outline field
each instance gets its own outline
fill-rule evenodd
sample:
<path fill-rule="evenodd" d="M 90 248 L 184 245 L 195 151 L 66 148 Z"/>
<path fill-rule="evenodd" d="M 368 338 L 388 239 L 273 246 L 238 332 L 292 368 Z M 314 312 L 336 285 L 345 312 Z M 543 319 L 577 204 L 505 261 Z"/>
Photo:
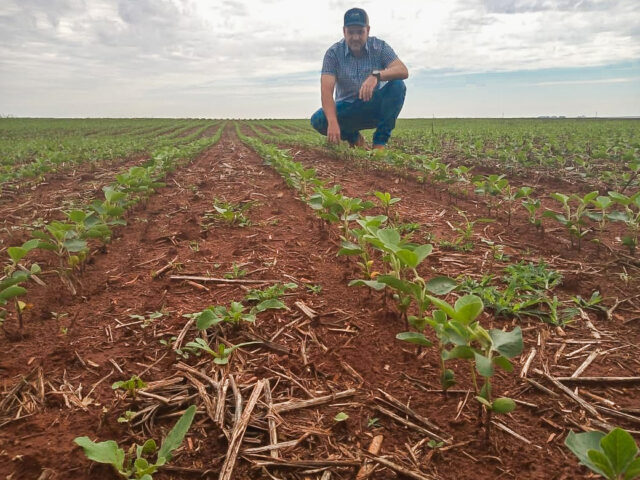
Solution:
<path fill-rule="evenodd" d="M 620 427 L 640 438 L 640 121 L 610 119 L 400 120 L 388 149 L 382 152 L 327 145 L 306 120 L 104 119 L 88 120 L 0 119 L 0 254 L 4 270 L 0 280 L 0 477 L 13 479 L 129 478 L 84 456 L 94 442 L 115 441 L 129 458 L 136 458 L 135 444 L 144 445 L 130 478 L 183 479 L 197 478 L 350 479 L 596 478 L 564 444 L 570 432 L 607 431 Z M 166 439 L 159 463 L 147 439 Z M 100 445 L 106 451 L 118 462 L 114 443 Z"/>

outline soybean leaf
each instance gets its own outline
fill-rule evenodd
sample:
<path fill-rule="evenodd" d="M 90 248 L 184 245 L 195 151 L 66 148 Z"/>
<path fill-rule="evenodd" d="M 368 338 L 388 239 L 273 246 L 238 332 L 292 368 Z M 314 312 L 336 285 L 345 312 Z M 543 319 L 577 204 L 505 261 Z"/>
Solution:
<path fill-rule="evenodd" d="M 426 289 L 435 295 L 445 295 L 449 293 L 454 290 L 457 286 L 457 284 L 454 280 L 443 276 L 430 279 L 426 284 Z"/>
<path fill-rule="evenodd" d="M 484 306 L 481 298 L 474 295 L 466 295 L 458 299 L 455 304 L 455 311 L 456 313 L 454 317 L 458 320 L 467 325 L 476 319 L 479 314 L 483 311 Z"/>
<path fill-rule="evenodd" d="M 190 427 L 196 412 L 196 405 L 191 405 L 184 413 L 169 433 L 163 442 L 158 452 L 158 461 L 162 458 L 169 460 L 171 459 L 172 452 L 180 446 L 186 434 Z"/>
<path fill-rule="evenodd" d="M 260 313 L 269 309 L 287 309 L 286 305 L 282 301 L 278 299 L 272 298 L 274 299 L 268 299 L 263 301 L 259 303 L 255 306 L 255 310 Z"/>
<path fill-rule="evenodd" d="M 218 316 L 210 309 L 206 309 L 200 313 L 197 318 L 196 325 L 199 330 L 204 330 L 208 328 L 221 322 L 222 318 Z"/>
<path fill-rule="evenodd" d="M 617 476 L 613 467 L 608 457 L 600 450 L 589 450 L 587 453 L 589 459 L 593 466 L 597 467 L 603 474 L 607 479 L 615 480 Z"/>
<path fill-rule="evenodd" d="M 432 342 L 427 339 L 422 333 L 414 332 L 401 332 L 396 335 L 396 339 L 404 341 L 422 346 L 431 346 Z"/>
<path fill-rule="evenodd" d="M 522 353 L 523 348 L 523 344 L 521 328 L 517 325 L 511 332 L 507 332 L 497 329 L 492 329 L 489 334 L 493 342 L 492 348 L 505 357 L 512 358 Z"/>
<path fill-rule="evenodd" d="M 474 358 L 474 352 L 472 348 L 464 345 L 460 345 L 455 347 L 447 352 L 446 350 L 442 352 L 442 359 L 447 360 L 459 358 L 470 359 Z"/>
<path fill-rule="evenodd" d="M 600 442 L 603 451 L 608 458 L 614 471 L 618 475 L 624 472 L 628 466 L 634 459 L 638 452 L 638 448 L 632 436 L 627 432 L 620 428 L 614 428 L 611 432 L 604 437 Z"/>
<path fill-rule="evenodd" d="M 511 398 L 502 397 L 494 400 L 491 407 L 493 411 L 500 414 L 504 414 L 512 412 L 516 408 L 516 404 Z"/>
<path fill-rule="evenodd" d="M 570 431 L 565 441 L 565 444 L 580 461 L 580 463 L 586 466 L 597 473 L 604 475 L 603 471 L 596 467 L 589 458 L 587 452 L 591 450 L 601 450 L 600 441 L 606 435 L 602 432 L 594 431 L 576 434 L 572 431 Z"/>
<path fill-rule="evenodd" d="M 384 283 L 374 280 L 367 280 L 357 279 L 359 280 L 354 280 L 350 281 L 348 285 L 351 286 L 367 286 L 374 289 L 378 291 L 384 289 L 387 285 Z"/>
<path fill-rule="evenodd" d="M 8 247 L 7 251 L 11 259 L 14 263 L 18 263 L 23 257 L 27 255 L 28 251 L 28 250 L 22 247 Z"/>
<path fill-rule="evenodd" d="M 112 440 L 96 443 L 90 440 L 87 436 L 74 438 L 74 442 L 82 448 L 85 454 L 88 459 L 100 463 L 110 464 L 120 473 L 122 473 L 124 469 L 124 464 L 125 454 L 123 450 L 119 448 L 117 443 Z"/>
<path fill-rule="evenodd" d="M 87 242 L 83 240 L 75 239 L 72 239 L 64 241 L 63 245 L 65 249 L 72 253 L 83 251 L 87 248 Z"/>
<path fill-rule="evenodd" d="M 16 285 L 13 285 L 0 291 L 0 301 L 5 301 L 24 294 L 28 291 L 24 288 Z"/>
<path fill-rule="evenodd" d="M 631 463 L 627 468 L 626 472 L 625 473 L 624 480 L 632 480 L 640 476 L 640 457 L 631 462 Z"/>
<path fill-rule="evenodd" d="M 494 364 L 500 367 L 507 372 L 512 372 L 514 368 L 511 362 L 504 356 L 497 356 L 492 359 Z"/>
<path fill-rule="evenodd" d="M 489 377 L 493 376 L 494 372 L 493 364 L 490 359 L 476 352 L 474 352 L 475 361 L 476 365 L 476 369 L 481 376 L 485 377 Z"/>

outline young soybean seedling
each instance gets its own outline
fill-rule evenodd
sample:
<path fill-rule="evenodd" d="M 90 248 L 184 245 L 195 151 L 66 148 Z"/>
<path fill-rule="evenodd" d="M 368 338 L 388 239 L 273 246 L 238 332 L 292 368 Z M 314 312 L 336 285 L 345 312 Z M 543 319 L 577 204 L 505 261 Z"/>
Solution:
<path fill-rule="evenodd" d="M 135 398 L 137 394 L 137 391 L 148 386 L 145 382 L 136 375 L 133 375 L 130 379 L 121 381 L 114 382 L 112 385 L 112 390 L 122 389 L 126 391 L 132 398 Z"/>
<path fill-rule="evenodd" d="M 215 364 L 220 365 L 224 365 L 228 364 L 231 354 L 237 349 L 248 345 L 262 343 L 257 341 L 247 342 L 238 344 L 231 347 L 227 347 L 222 343 L 218 344 L 214 351 L 204 339 L 197 337 L 194 342 L 190 342 L 185 346 L 204 351 L 212 356 Z"/>
<path fill-rule="evenodd" d="M 632 480 L 640 477 L 640 458 L 638 454 L 638 448 L 632 436 L 626 431 L 620 428 L 615 428 L 607 434 L 598 431 L 594 431 L 576 434 L 571 431 L 565 440 L 565 444 L 578 458 L 581 464 L 586 466 L 594 472 L 604 477 L 608 480 Z"/>
<path fill-rule="evenodd" d="M 166 437 L 158 450 L 154 439 L 149 439 L 142 445 L 133 444 L 127 453 L 113 440 L 96 443 L 85 436 L 75 438 L 74 442 L 82 448 L 88 459 L 99 463 L 110 464 L 120 476 L 126 479 L 153 480 L 152 475 L 161 467 L 171 460 L 173 451 L 179 447 L 191 425 L 196 412 L 196 406 L 192 405 L 183 414 Z M 152 464 L 148 457 L 156 453 L 156 461 Z"/>

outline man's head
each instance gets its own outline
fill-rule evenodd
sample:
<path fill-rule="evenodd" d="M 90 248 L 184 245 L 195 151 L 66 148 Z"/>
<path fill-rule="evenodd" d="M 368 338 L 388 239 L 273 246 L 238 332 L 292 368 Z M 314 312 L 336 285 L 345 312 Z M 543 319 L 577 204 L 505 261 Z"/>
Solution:
<path fill-rule="evenodd" d="M 347 11 L 344 16 L 344 22 L 343 31 L 345 40 L 349 48 L 353 53 L 357 54 L 361 52 L 365 45 L 370 31 L 368 14 L 363 9 L 359 8 L 352 8 Z"/>

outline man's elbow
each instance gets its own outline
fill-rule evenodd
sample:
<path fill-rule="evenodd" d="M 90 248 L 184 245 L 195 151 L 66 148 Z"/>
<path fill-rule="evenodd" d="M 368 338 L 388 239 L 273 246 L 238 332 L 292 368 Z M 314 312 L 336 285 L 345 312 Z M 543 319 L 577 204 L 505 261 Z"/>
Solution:
<path fill-rule="evenodd" d="M 409 73 L 407 68 L 406 66 L 402 66 L 404 67 L 402 73 L 401 79 L 404 80 L 405 80 L 409 77 Z"/>

